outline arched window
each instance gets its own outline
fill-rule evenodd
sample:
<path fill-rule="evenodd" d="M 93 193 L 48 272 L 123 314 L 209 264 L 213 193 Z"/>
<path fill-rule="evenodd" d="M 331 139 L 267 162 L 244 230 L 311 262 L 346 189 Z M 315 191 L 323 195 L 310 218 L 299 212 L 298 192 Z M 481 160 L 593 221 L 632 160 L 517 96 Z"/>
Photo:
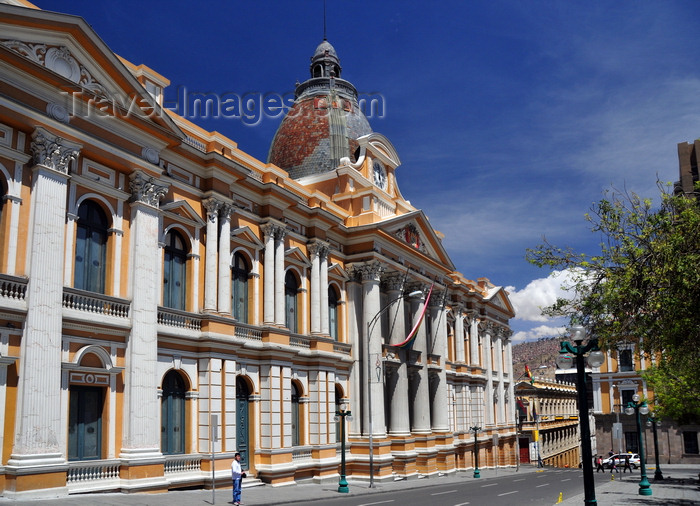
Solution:
<path fill-rule="evenodd" d="M 105 270 L 107 242 L 109 223 L 105 214 L 99 205 L 93 201 L 87 200 L 80 205 L 78 210 L 77 233 L 75 251 L 75 263 L 74 288 L 100 293 L 105 293 Z"/>
<path fill-rule="evenodd" d="M 338 303 L 339 297 L 335 287 L 329 285 L 328 290 L 328 301 L 329 333 L 331 338 L 338 340 Z"/>
<path fill-rule="evenodd" d="M 246 261 L 244 257 L 241 253 L 237 252 L 234 255 L 232 270 L 232 316 L 242 323 L 247 323 L 248 319 L 248 283 L 249 269 Z"/>
<path fill-rule="evenodd" d="M 161 449 L 162 453 L 168 455 L 185 453 L 185 383 L 181 376 L 177 371 L 172 370 L 164 377 L 162 389 L 161 414 Z"/>
<path fill-rule="evenodd" d="M 170 231 L 166 236 L 164 251 L 163 288 L 163 306 L 171 308 L 184 310 L 186 298 L 186 266 L 187 252 L 185 249 L 185 243 L 181 235 L 175 231 Z"/>
<path fill-rule="evenodd" d="M 295 276 L 291 270 L 288 270 L 285 277 L 285 323 L 290 332 L 296 333 L 298 329 L 297 322 L 297 302 L 298 284 Z"/>
<path fill-rule="evenodd" d="M 292 439 L 292 446 L 300 446 L 301 417 L 300 408 L 300 401 L 301 393 L 300 389 L 295 382 L 292 382 L 292 406 L 291 404 L 292 411 L 291 415 L 292 429 L 291 433 Z"/>

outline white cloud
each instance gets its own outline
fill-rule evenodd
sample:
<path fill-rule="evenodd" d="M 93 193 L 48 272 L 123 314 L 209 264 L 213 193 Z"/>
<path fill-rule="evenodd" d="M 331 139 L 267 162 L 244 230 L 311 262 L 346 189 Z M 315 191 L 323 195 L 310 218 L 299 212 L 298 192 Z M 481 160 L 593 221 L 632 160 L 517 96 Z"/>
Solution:
<path fill-rule="evenodd" d="M 562 287 L 572 285 L 571 278 L 573 274 L 569 271 L 554 271 L 549 277 L 536 279 L 530 282 L 526 287 L 521 290 L 517 290 L 511 285 L 505 289 L 510 293 L 509 297 L 514 306 L 516 314 L 515 319 L 519 320 L 539 322 L 550 322 L 552 319 L 546 316 L 542 315 L 542 309 L 553 304 L 559 298 L 566 297 L 570 294 Z"/>
<path fill-rule="evenodd" d="M 541 325 L 527 330 L 515 332 L 512 337 L 513 344 L 516 344 L 529 341 L 534 341 L 543 338 L 547 338 L 561 335 L 566 332 L 566 326 L 557 326 Z"/>

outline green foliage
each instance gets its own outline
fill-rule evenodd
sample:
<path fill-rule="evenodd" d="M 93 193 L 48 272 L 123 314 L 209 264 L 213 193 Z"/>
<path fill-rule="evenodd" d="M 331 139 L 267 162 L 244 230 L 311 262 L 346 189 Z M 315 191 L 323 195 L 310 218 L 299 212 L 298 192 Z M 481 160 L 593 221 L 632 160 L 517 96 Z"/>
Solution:
<path fill-rule="evenodd" d="M 611 349 L 625 342 L 635 342 L 643 353 L 656 359 L 658 367 L 646 375 L 654 386 L 656 402 L 666 415 L 680 420 L 689 417 L 700 420 L 696 406 L 700 405 L 700 266 L 700 206 L 695 197 L 672 194 L 660 184 L 661 202 L 656 208 L 650 199 L 644 199 L 633 193 L 610 190 L 586 215 L 592 231 L 601 237 L 600 252 L 593 255 L 578 253 L 568 248 L 560 248 L 545 242 L 536 248 L 527 250 L 526 258 L 533 264 L 555 270 L 571 271 L 573 282 L 569 289 L 576 295 L 571 299 L 560 299 L 542 312 L 551 316 L 568 316 L 572 324 L 582 324 L 598 337 L 602 348 Z"/>

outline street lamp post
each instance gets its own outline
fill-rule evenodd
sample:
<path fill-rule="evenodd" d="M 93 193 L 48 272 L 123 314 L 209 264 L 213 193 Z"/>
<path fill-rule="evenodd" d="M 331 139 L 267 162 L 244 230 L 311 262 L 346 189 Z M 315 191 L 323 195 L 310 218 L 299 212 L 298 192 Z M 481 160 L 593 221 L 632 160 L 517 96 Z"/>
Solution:
<path fill-rule="evenodd" d="M 664 480 L 660 467 L 658 446 L 657 425 L 660 425 L 661 421 L 656 416 L 653 412 L 650 412 L 647 421 L 647 425 L 652 427 L 655 453 L 655 460 L 656 468 L 654 476 L 654 480 Z"/>
<path fill-rule="evenodd" d="M 348 493 L 349 491 L 348 483 L 346 479 L 346 467 L 345 426 L 346 417 L 348 421 L 352 421 L 352 415 L 350 410 L 346 410 L 346 403 L 341 401 L 336 412 L 335 421 L 340 421 L 341 445 L 341 472 L 338 489 L 338 493 Z"/>
<path fill-rule="evenodd" d="M 591 338 L 586 345 L 582 345 L 585 337 L 585 329 L 581 326 L 573 326 L 571 330 L 571 337 L 575 344 L 573 347 L 569 342 L 562 342 L 560 353 L 556 361 L 557 365 L 563 369 L 568 369 L 576 362 L 579 417 L 581 432 L 582 465 L 584 478 L 584 505 L 596 505 L 595 489 L 592 462 L 591 439 L 590 432 L 585 372 L 584 355 L 589 352 L 588 363 L 592 368 L 599 367 L 604 362 L 604 357 L 598 346 L 597 338 Z"/>
<path fill-rule="evenodd" d="M 372 375 L 372 364 L 370 350 L 370 343 L 372 336 L 372 332 L 381 315 L 396 302 L 406 297 L 411 297 L 423 294 L 422 290 L 417 290 L 407 294 L 402 294 L 392 300 L 379 310 L 367 324 L 367 390 L 368 412 L 369 454 L 370 478 L 369 488 L 373 487 L 374 483 L 373 444 L 372 402 L 372 387 L 371 383 Z"/>
<path fill-rule="evenodd" d="M 636 393 L 633 397 L 633 401 L 629 402 L 624 412 L 628 415 L 636 415 L 636 420 L 638 435 L 638 440 L 640 457 L 641 473 L 641 481 L 640 479 L 638 494 L 645 496 L 652 496 L 652 490 L 646 475 L 645 455 L 644 450 L 641 420 L 640 414 L 646 414 L 650 411 L 645 401 L 640 401 L 640 396 Z"/>
<path fill-rule="evenodd" d="M 475 468 L 473 476 L 475 478 L 480 478 L 480 474 L 478 462 L 478 458 L 479 454 L 478 449 L 477 433 L 482 429 L 478 426 L 473 426 L 468 429 L 474 433 L 474 446 L 475 464 Z"/>

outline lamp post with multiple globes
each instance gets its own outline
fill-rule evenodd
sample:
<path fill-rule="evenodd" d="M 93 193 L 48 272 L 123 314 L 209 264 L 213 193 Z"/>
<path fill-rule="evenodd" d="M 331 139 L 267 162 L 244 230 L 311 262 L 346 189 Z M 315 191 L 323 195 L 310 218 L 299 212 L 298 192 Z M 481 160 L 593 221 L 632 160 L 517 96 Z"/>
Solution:
<path fill-rule="evenodd" d="M 625 413 L 628 415 L 636 415 L 636 420 L 638 435 L 638 440 L 640 459 L 641 477 L 638 494 L 645 496 L 651 496 L 653 493 L 646 475 L 645 454 L 644 450 L 641 420 L 640 414 L 644 415 L 649 412 L 649 408 L 646 402 L 636 393 L 625 409 Z"/>
<path fill-rule="evenodd" d="M 478 426 L 473 426 L 468 429 L 474 433 L 474 448 L 475 464 L 475 468 L 473 476 L 475 478 L 480 478 L 480 474 L 478 462 L 478 456 L 479 456 L 477 436 L 478 432 L 482 429 Z"/>
<path fill-rule="evenodd" d="M 575 362 L 577 374 L 577 382 L 579 417 L 581 432 L 581 442 L 582 464 L 584 479 L 584 505 L 596 505 L 595 489 L 592 462 L 592 455 L 585 372 L 584 355 L 590 352 L 587 363 L 593 368 L 600 367 L 604 361 L 604 356 L 598 346 L 597 338 L 591 338 L 586 345 L 582 345 L 586 332 L 582 326 L 573 326 L 570 330 L 575 347 L 568 342 L 562 342 L 560 353 L 556 360 L 558 367 L 569 370 Z"/>
<path fill-rule="evenodd" d="M 656 467 L 654 475 L 654 480 L 662 480 L 664 479 L 660 468 L 659 457 L 658 443 L 657 428 L 661 423 L 660 419 L 652 412 L 650 412 L 647 421 L 647 426 L 651 426 L 653 431 L 653 435 L 655 455 L 655 461 Z"/>
<path fill-rule="evenodd" d="M 352 422 L 352 415 L 350 410 L 346 410 L 347 406 L 345 402 L 341 402 L 338 406 L 335 417 L 335 421 L 339 421 L 341 441 L 341 472 L 338 489 L 338 493 L 348 493 L 349 491 L 348 483 L 346 479 L 346 469 L 345 426 L 346 419 Z"/>

